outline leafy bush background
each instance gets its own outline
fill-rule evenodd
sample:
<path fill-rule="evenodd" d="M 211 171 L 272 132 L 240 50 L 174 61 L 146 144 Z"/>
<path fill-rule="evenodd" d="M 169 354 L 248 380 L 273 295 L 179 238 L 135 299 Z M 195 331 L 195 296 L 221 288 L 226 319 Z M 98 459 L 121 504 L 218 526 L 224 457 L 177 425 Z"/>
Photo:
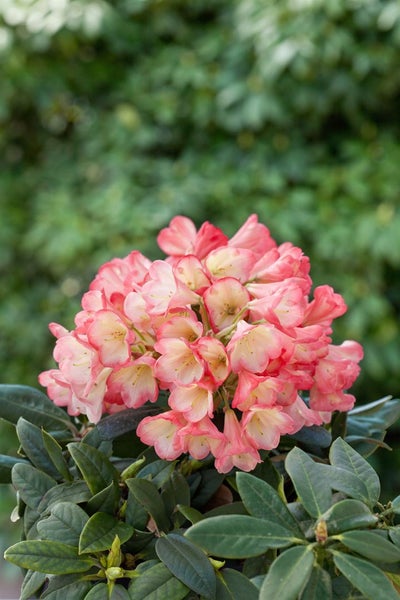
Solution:
<path fill-rule="evenodd" d="M 51 366 L 53 342 L 46 325 L 53 320 L 71 327 L 82 294 L 101 263 L 137 247 L 153 259 L 159 256 L 155 243 L 156 232 L 176 214 L 187 214 L 199 224 L 208 219 L 231 235 L 250 213 L 256 212 L 278 241 L 292 241 L 310 255 L 314 284 L 328 283 L 345 296 L 350 311 L 336 324 L 336 339 L 355 338 L 365 346 L 362 376 L 354 389 L 361 403 L 399 392 L 400 326 L 400 220 L 399 183 L 400 5 L 396 0 L 189 0 L 117 0 L 113 2 L 74 0 L 1 0 L 0 5 L 0 127 L 1 175 L 0 264 L 2 272 L 0 295 L 0 381 L 37 386 L 37 373 Z M 400 475 L 391 477 L 392 485 L 400 486 Z"/>

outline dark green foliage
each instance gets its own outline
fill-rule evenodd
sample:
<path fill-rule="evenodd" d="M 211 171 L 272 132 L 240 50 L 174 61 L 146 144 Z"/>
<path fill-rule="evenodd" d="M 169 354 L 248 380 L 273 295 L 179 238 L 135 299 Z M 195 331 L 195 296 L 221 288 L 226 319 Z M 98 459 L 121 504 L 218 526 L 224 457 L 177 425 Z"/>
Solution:
<path fill-rule="evenodd" d="M 351 599 L 360 595 L 368 600 L 399 599 L 400 545 L 399 496 L 386 504 L 380 503 L 380 483 L 378 475 L 365 458 L 340 436 L 328 448 L 319 428 L 310 428 L 307 435 L 299 436 L 299 446 L 293 447 L 293 440 L 282 441 L 271 457 L 281 466 L 278 473 L 272 460 L 265 458 L 266 469 L 256 468 L 253 473 L 231 472 L 226 475 L 217 473 L 208 460 L 193 460 L 188 456 L 169 462 L 157 459 L 145 452 L 135 456 L 117 453 L 113 443 L 127 431 L 116 418 L 107 417 L 87 433 L 85 419 L 65 418 L 64 425 L 74 436 L 58 441 L 49 433 L 22 416 L 15 425 L 9 402 L 12 386 L 0 386 L 0 416 L 15 427 L 20 445 L 20 462 L 10 465 L 12 482 L 18 495 L 18 510 L 24 524 L 22 540 L 9 547 L 4 556 L 8 561 L 27 570 L 21 592 L 22 600 L 32 597 L 59 600 L 73 593 L 79 600 L 182 599 L 229 600 L 278 598 L 288 600 Z M 366 415 L 372 415 L 377 435 L 383 439 L 389 415 L 400 402 L 387 400 L 365 405 L 363 410 L 352 415 L 352 428 L 359 428 L 358 444 L 369 456 L 370 448 L 362 434 Z M 25 386 L 21 402 L 27 417 L 30 413 L 30 398 L 36 397 L 36 390 Z M 105 431 L 111 452 L 107 455 L 86 440 L 104 442 Z M 140 408 L 127 426 L 133 436 L 142 412 Z M 38 413 L 32 413 L 33 420 L 38 421 Z M 346 425 L 343 421 L 343 433 L 346 437 Z"/>

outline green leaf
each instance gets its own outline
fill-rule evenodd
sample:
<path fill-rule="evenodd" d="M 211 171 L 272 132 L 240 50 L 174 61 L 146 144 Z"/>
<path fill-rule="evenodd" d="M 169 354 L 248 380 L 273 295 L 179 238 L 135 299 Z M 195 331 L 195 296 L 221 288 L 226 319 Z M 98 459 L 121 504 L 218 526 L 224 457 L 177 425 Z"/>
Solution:
<path fill-rule="evenodd" d="M 276 557 L 277 552 L 272 549 L 261 555 L 255 557 L 251 557 L 244 560 L 242 564 L 241 571 L 246 577 L 252 580 L 256 577 L 260 576 L 262 580 L 258 580 L 257 587 L 260 587 L 265 575 L 269 568 L 272 560 Z"/>
<path fill-rule="evenodd" d="M 25 503 L 28 506 L 35 510 L 36 510 L 47 491 L 56 486 L 56 481 L 48 475 L 40 471 L 34 467 L 28 464 L 18 463 L 12 468 L 12 483 L 19 493 L 21 498 Z"/>
<path fill-rule="evenodd" d="M 288 435 L 287 438 L 293 439 L 309 446 L 324 448 L 327 448 L 331 445 L 332 439 L 331 433 L 326 429 L 321 426 L 312 425 L 314 426 L 306 426 L 304 427 L 294 434 Z"/>
<path fill-rule="evenodd" d="M 64 479 L 68 481 L 72 481 L 72 476 L 68 468 L 68 466 L 63 454 L 62 449 L 54 437 L 44 430 L 42 430 L 43 443 L 48 454 L 53 464 L 59 473 Z"/>
<path fill-rule="evenodd" d="M 349 492 L 334 486 L 340 485 L 340 481 L 344 479 L 345 475 L 342 470 L 352 474 L 354 479 L 357 479 L 358 485 L 365 488 L 365 497 L 355 496 L 356 499 L 365 500 L 371 507 L 378 501 L 380 494 L 380 483 L 378 475 L 366 460 L 348 444 L 341 438 L 337 438 L 330 448 L 330 463 L 336 468 L 341 470 L 337 473 L 331 471 L 331 477 L 333 478 L 332 485 L 339 491 Z"/>
<path fill-rule="evenodd" d="M 168 479 L 163 486 L 161 497 L 164 503 L 167 513 L 171 515 L 175 512 L 178 504 L 189 505 L 191 500 L 190 489 L 185 477 L 180 473 L 176 471 L 173 471 Z"/>
<path fill-rule="evenodd" d="M 348 412 L 348 420 L 347 418 L 348 429 L 351 434 L 353 427 L 357 424 L 363 423 L 364 420 L 369 420 L 369 423 L 382 426 L 380 428 L 386 429 L 391 425 L 397 421 L 400 416 L 400 403 L 399 399 L 394 399 L 390 396 L 385 397 L 373 402 L 357 406 Z"/>
<path fill-rule="evenodd" d="M 135 529 L 144 530 L 149 519 L 149 516 L 147 511 L 142 504 L 138 502 L 134 495 L 129 491 L 125 509 L 125 521 L 134 527 Z"/>
<path fill-rule="evenodd" d="M 44 583 L 46 579 L 46 573 L 41 573 L 36 571 L 28 570 L 24 578 L 21 588 L 20 600 L 28 600 L 41 588 Z"/>
<path fill-rule="evenodd" d="M 318 467 L 320 475 L 327 482 L 329 479 L 329 487 L 333 490 L 339 491 L 370 506 L 369 494 L 366 486 L 362 480 L 356 475 L 347 470 L 329 465 L 320 464 Z"/>
<path fill-rule="evenodd" d="M 193 524 L 197 522 L 198 522 L 204 518 L 202 513 L 199 511 L 189 506 L 179 504 L 178 506 L 177 504 L 177 509 L 189 522 Z"/>
<path fill-rule="evenodd" d="M 328 482 L 328 476 L 325 480 L 321 475 L 317 464 L 304 452 L 300 449 L 296 447 L 291 450 L 287 456 L 285 462 L 286 469 L 293 482 L 295 489 L 299 499 L 308 513 L 313 517 L 319 517 L 330 507 L 332 500 L 332 496 Z"/>
<path fill-rule="evenodd" d="M 123 483 L 127 479 L 135 477 L 138 472 L 143 466 L 146 461 L 146 457 L 142 457 L 134 461 L 128 459 L 126 467 L 125 465 L 121 470 L 118 466 L 118 469 L 121 473 L 120 477 Z"/>
<path fill-rule="evenodd" d="M 42 431 L 40 428 L 21 417 L 17 422 L 16 431 L 22 448 L 24 453 L 34 466 L 54 478 L 59 478 L 59 473 L 55 467 L 45 447 L 42 435 Z"/>
<path fill-rule="evenodd" d="M 73 598 L 73 600 L 83 600 L 92 587 L 92 582 L 83 580 L 81 575 L 73 573 L 75 574 L 62 575 L 50 577 L 48 586 L 44 593 L 40 597 L 47 600 L 65 600 L 69 598 Z"/>
<path fill-rule="evenodd" d="M 218 489 L 223 482 L 225 477 L 224 474 L 219 474 L 214 468 L 202 470 L 200 473 L 195 474 L 201 476 L 197 485 L 195 493 L 193 496 L 191 505 L 198 510 L 202 510 Z"/>
<path fill-rule="evenodd" d="M 89 514 L 93 514 L 96 512 L 103 512 L 111 514 L 115 514 L 119 504 L 120 496 L 120 490 L 118 486 L 114 481 L 111 484 L 93 496 L 88 502 L 86 508 Z"/>
<path fill-rule="evenodd" d="M 134 409 L 126 409 L 115 414 L 104 417 L 97 423 L 96 427 L 102 439 L 111 441 L 120 436 L 126 433 L 136 431 L 137 427 L 144 417 L 157 414 L 160 412 L 160 408 L 156 406 L 144 406 Z"/>
<path fill-rule="evenodd" d="M 109 600 L 109 589 L 106 583 L 101 582 L 94 585 L 92 583 L 92 587 L 83 600 Z"/>
<path fill-rule="evenodd" d="M 251 474 L 256 477 L 266 482 L 270 485 L 275 489 L 278 489 L 281 484 L 282 478 L 276 467 L 274 465 L 270 458 L 267 455 L 262 461 L 256 465 L 255 469 L 252 470 Z"/>
<path fill-rule="evenodd" d="M 115 584 L 112 590 L 110 595 L 109 600 L 130 600 L 130 596 L 126 588 L 119 584 Z"/>
<path fill-rule="evenodd" d="M 391 501 L 391 510 L 396 514 L 400 514 L 400 495 L 399 495 Z"/>
<path fill-rule="evenodd" d="M 82 481 L 76 481 L 69 483 L 63 483 L 55 486 L 46 492 L 37 508 L 40 513 L 50 509 L 55 504 L 62 502 L 72 502 L 76 504 L 88 501 L 91 495 L 85 482 L 81 480 Z"/>
<path fill-rule="evenodd" d="M 145 531 L 141 531 L 136 528 L 133 535 L 130 539 L 125 545 L 126 551 L 132 554 L 136 554 L 145 548 L 155 537 L 153 532 L 147 530 Z"/>
<path fill-rule="evenodd" d="M 260 590 L 259 600 L 269 600 L 273 599 L 286 600 L 296 600 L 310 576 L 312 569 L 314 560 L 314 556 L 310 546 L 296 546 L 285 551 L 273 562 L 263 583 Z"/>
<path fill-rule="evenodd" d="M 381 448 L 391 451 L 391 447 L 386 443 L 383 440 L 385 433 L 379 432 L 372 432 L 373 437 L 369 437 L 358 435 L 345 435 L 345 441 L 350 445 L 360 454 L 365 457 L 373 453 L 376 449 Z"/>
<path fill-rule="evenodd" d="M 28 461 L 22 458 L 16 457 L 0 454 L 0 484 L 6 484 L 11 483 L 11 475 L 12 469 L 17 463 L 28 464 Z"/>
<path fill-rule="evenodd" d="M 150 481 L 144 479 L 133 478 L 125 480 L 130 492 L 133 496 L 145 509 L 155 522 L 160 531 L 168 531 L 170 527 L 169 520 L 165 508 L 165 506 L 155 485 Z"/>
<path fill-rule="evenodd" d="M 23 517 L 24 535 L 26 539 L 36 539 L 38 536 L 37 528 L 37 524 L 41 517 L 40 513 L 26 505 L 23 513 Z"/>
<path fill-rule="evenodd" d="M 209 600 L 214 600 L 216 592 L 216 577 L 214 569 L 205 553 L 187 539 L 180 535 L 172 533 L 158 539 L 155 548 L 159 558 L 171 572 L 176 577 L 192 590 L 201 596 Z"/>
<path fill-rule="evenodd" d="M 310 577 L 306 585 L 301 592 L 300 600 L 332 600 L 332 582 L 329 573 L 316 564 L 313 566 Z"/>
<path fill-rule="evenodd" d="M 118 473 L 106 456 L 96 448 L 82 442 L 78 443 L 68 443 L 68 448 L 74 461 L 81 472 L 92 494 L 96 494 L 108 486 L 112 481 L 118 481 Z"/>
<path fill-rule="evenodd" d="M 119 537 L 121 544 L 125 542 L 132 536 L 134 531 L 133 527 L 106 513 L 95 513 L 87 522 L 81 533 L 79 543 L 79 554 L 102 551 L 110 549 L 116 535 Z"/>
<path fill-rule="evenodd" d="M 239 493 L 246 508 L 252 516 L 274 522 L 286 528 L 291 529 L 296 536 L 304 537 L 296 521 L 275 489 L 267 483 L 256 477 L 248 473 L 242 472 L 237 472 L 236 479 Z"/>
<path fill-rule="evenodd" d="M 339 574 L 339 576 L 333 577 L 332 582 L 332 586 L 333 600 L 365 600 L 365 598 L 358 590 L 354 588 L 351 584 L 343 575 Z"/>
<path fill-rule="evenodd" d="M 153 482 L 156 487 L 159 488 L 168 480 L 173 472 L 175 467 L 176 461 L 168 461 L 159 459 L 151 462 L 140 469 L 137 474 L 137 478 L 142 478 L 147 479 Z"/>
<path fill-rule="evenodd" d="M 380 569 L 370 562 L 335 550 L 331 550 L 334 560 L 335 565 L 340 572 L 345 576 L 348 581 L 364 595 L 367 600 L 398 600 L 399 596 L 389 580 Z"/>
<path fill-rule="evenodd" d="M 19 542 L 7 549 L 4 556 L 7 560 L 20 567 L 45 573 L 59 575 L 78 572 L 84 572 L 90 569 L 93 564 L 93 560 L 78 555 L 77 548 L 60 542 L 37 540 Z"/>
<path fill-rule="evenodd" d="M 355 530 L 357 531 L 350 531 L 334 536 L 334 539 L 338 539 L 346 546 L 352 550 L 373 561 L 378 562 L 387 563 L 400 562 L 400 549 L 386 539 L 373 532 Z"/>
<path fill-rule="evenodd" d="M 241 572 L 234 569 L 225 568 L 217 573 L 217 581 L 216 596 L 217 600 L 258 600 L 259 592 L 256 586 L 244 575 Z"/>
<path fill-rule="evenodd" d="M 113 454 L 113 442 L 109 440 L 104 440 L 102 439 L 98 430 L 96 427 L 91 428 L 84 436 L 81 441 L 86 444 L 96 448 L 106 456 L 109 457 Z"/>
<path fill-rule="evenodd" d="M 204 519 L 193 525 L 184 533 L 186 537 L 212 555 L 227 558 L 246 558 L 252 556 L 256 556 L 265 552 L 270 548 L 282 548 L 290 545 L 297 540 L 291 531 L 277 524 L 250 516 L 242 515 L 225 515 Z"/>
<path fill-rule="evenodd" d="M 400 525 L 399 525 L 395 527 L 390 527 L 388 531 L 389 531 L 389 535 L 391 539 L 396 546 L 400 548 Z"/>
<path fill-rule="evenodd" d="M 378 519 L 364 503 L 358 500 L 350 499 L 345 499 L 333 505 L 327 512 L 322 515 L 321 519 L 326 521 L 329 536 L 330 535 L 353 529 L 358 529 L 370 527 L 376 525 Z"/>
<path fill-rule="evenodd" d="M 138 576 L 142 574 L 147 570 L 154 566 L 159 565 L 161 564 L 159 560 L 156 558 L 152 558 L 154 559 L 149 559 L 142 562 L 138 564 L 135 571 L 136 571 L 136 575 Z"/>
<path fill-rule="evenodd" d="M 395 589 L 400 592 L 400 575 L 396 573 L 393 573 L 385 571 L 385 575 L 392 581 L 395 586 Z"/>
<path fill-rule="evenodd" d="M 80 535 L 89 518 L 83 509 L 71 502 L 61 502 L 52 506 L 50 516 L 38 522 L 37 527 L 39 533 L 42 538 L 57 541 L 62 539 L 65 544 L 78 547 Z"/>
<path fill-rule="evenodd" d="M 44 393 L 30 386 L 18 385 L 10 385 L 0 384 L 0 417 L 12 423 L 16 424 L 18 420 L 21 416 L 31 423 L 44 428 L 48 431 L 64 431 L 72 427 L 72 423 L 65 411 L 58 407 L 52 402 L 48 398 Z"/>
<path fill-rule="evenodd" d="M 186 597 L 189 591 L 188 587 L 175 577 L 163 563 L 159 563 L 143 572 L 138 578 L 131 581 L 129 588 L 129 595 L 132 600 L 167 600 L 165 599 L 181 600 Z"/>
<path fill-rule="evenodd" d="M 242 501 L 236 501 L 232 502 L 218 506 L 208 511 L 203 514 L 203 518 L 206 518 L 223 515 L 228 515 L 236 514 L 249 515 L 249 514 Z"/>
<path fill-rule="evenodd" d="M 89 593 L 85 596 L 84 600 L 131 600 L 128 592 L 122 585 L 116 584 L 113 587 L 111 593 L 107 584 L 103 583 L 99 583 L 93 587 L 93 583 L 92 588 Z"/>

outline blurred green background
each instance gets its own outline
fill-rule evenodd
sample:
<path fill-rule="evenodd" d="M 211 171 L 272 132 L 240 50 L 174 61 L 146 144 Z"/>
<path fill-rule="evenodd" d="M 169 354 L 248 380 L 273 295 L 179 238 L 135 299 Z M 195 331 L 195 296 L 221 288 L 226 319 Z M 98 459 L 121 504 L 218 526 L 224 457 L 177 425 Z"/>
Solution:
<path fill-rule="evenodd" d="M 360 403 L 400 393 L 400 142 L 400 2 L 394 0 L 88 0 L 0 0 L 0 147 L 3 165 L 0 171 L 0 271 L 0 382 L 37 385 L 37 373 L 52 366 L 53 341 L 46 326 L 52 320 L 71 328 L 81 298 L 100 263 L 138 248 L 151 258 L 161 256 L 155 244 L 156 233 L 176 214 L 187 214 L 198 224 L 208 219 L 230 235 L 254 211 L 279 242 L 289 240 L 310 255 L 314 284 L 328 283 L 344 296 L 350 311 L 336 323 L 335 341 L 354 338 L 365 346 L 364 370 L 354 389 Z M 393 427 L 389 439 L 395 451 L 377 453 L 388 494 L 400 494 L 399 428 Z M 0 451 L 5 452 L 13 441 L 5 430 L 0 438 Z M 8 511 L 12 499 L 1 489 L 2 515 Z"/>

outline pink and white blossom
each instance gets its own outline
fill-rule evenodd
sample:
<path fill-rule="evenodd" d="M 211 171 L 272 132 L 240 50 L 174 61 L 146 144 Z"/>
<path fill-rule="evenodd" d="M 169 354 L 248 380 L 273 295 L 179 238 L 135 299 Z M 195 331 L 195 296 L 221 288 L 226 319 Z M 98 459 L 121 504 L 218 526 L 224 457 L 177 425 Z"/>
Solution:
<path fill-rule="evenodd" d="M 224 443 L 218 446 L 215 453 L 215 465 L 217 470 L 224 473 L 229 472 L 234 466 L 244 471 L 252 471 L 261 460 L 260 455 L 255 444 L 253 445 L 247 435 L 246 431 L 238 421 L 235 412 L 231 409 L 225 410 L 224 421 Z"/>
<path fill-rule="evenodd" d="M 186 425 L 186 421 L 180 413 L 172 411 L 153 416 L 144 418 L 139 424 L 137 430 L 137 434 L 143 443 L 154 447 L 159 457 L 166 460 L 175 460 L 184 450 L 181 436 L 179 434 L 182 428 Z"/>
<path fill-rule="evenodd" d="M 238 320 L 240 315 L 243 319 L 248 315 L 247 306 L 250 300 L 250 296 L 247 290 L 236 278 L 230 277 L 225 277 L 220 279 L 208 287 L 203 296 L 204 302 L 212 328 L 216 332 L 220 331 L 232 325 Z"/>
<path fill-rule="evenodd" d="M 310 262 L 301 249 L 288 242 L 278 246 L 265 225 L 253 213 L 230 239 L 217 227 L 206 221 L 199 229 L 187 216 L 176 216 L 158 235 L 159 246 L 167 255 L 165 259 L 152 261 L 136 250 L 124 258 L 114 258 L 101 267 L 82 299 L 82 310 L 75 316 L 75 328 L 71 331 L 54 322 L 49 327 L 56 340 L 53 356 L 58 367 L 41 373 L 38 380 L 56 405 L 64 406 L 73 417 L 83 414 L 94 424 L 105 414 L 156 402 L 162 389 L 169 405 L 159 414 L 144 418 L 136 430 L 142 443 L 153 446 L 161 458 L 171 461 L 186 453 L 198 460 L 214 456 L 216 469 L 225 473 L 234 468 L 251 471 L 261 459 L 259 450 L 271 450 L 279 445 L 281 436 L 294 433 L 302 428 L 329 422 L 334 411 L 347 411 L 355 404 L 354 396 L 348 392 L 359 373 L 363 350 L 357 342 L 347 341 L 339 345 L 332 344 L 332 322 L 347 310 L 343 298 L 327 285 L 318 286 L 311 292 Z"/>

